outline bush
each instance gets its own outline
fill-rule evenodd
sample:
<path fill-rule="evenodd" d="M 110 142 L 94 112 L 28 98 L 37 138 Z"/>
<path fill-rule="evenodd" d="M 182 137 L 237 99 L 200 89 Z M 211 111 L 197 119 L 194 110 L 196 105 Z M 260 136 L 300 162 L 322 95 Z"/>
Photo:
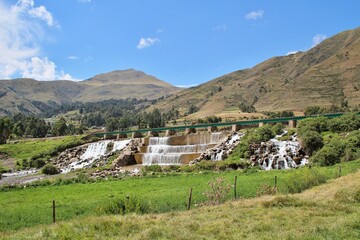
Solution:
<path fill-rule="evenodd" d="M 272 128 L 273 132 L 278 135 L 282 134 L 283 132 L 284 127 L 283 124 L 279 123 L 275 124 Z"/>
<path fill-rule="evenodd" d="M 298 170 L 294 173 L 292 177 L 285 182 L 285 191 L 292 194 L 295 193 L 299 193 L 305 190 L 318 185 L 322 184 L 326 182 L 326 177 L 318 172 L 316 169 L 303 168 L 303 169 Z"/>
<path fill-rule="evenodd" d="M 145 165 L 147 166 L 142 166 L 144 167 L 140 170 L 144 173 L 151 172 L 162 172 L 162 167 L 159 165 Z"/>
<path fill-rule="evenodd" d="M 142 214 L 148 213 L 152 210 L 151 209 L 149 202 L 147 202 L 135 196 L 128 195 L 123 198 L 111 201 L 103 206 L 97 208 L 97 212 L 100 214 L 120 214 L 122 215 L 131 213 Z"/>
<path fill-rule="evenodd" d="M 42 159 L 37 159 L 33 161 L 32 160 L 30 164 L 32 168 L 33 167 L 34 167 L 38 169 L 43 167 L 46 163 L 46 160 Z"/>
<path fill-rule="evenodd" d="M 207 160 L 204 160 L 200 161 L 197 165 L 196 163 L 196 168 L 199 170 L 215 170 L 216 164 L 216 162 Z"/>
<path fill-rule="evenodd" d="M 208 182 L 208 186 L 211 189 L 202 194 L 207 197 L 206 205 L 217 205 L 225 201 L 228 193 L 229 193 L 231 187 L 229 183 L 227 183 L 224 177 L 220 177 L 216 179 Z"/>
<path fill-rule="evenodd" d="M 180 166 L 181 165 L 167 165 L 169 166 L 164 166 L 162 170 L 165 172 L 179 172 L 181 171 Z"/>
<path fill-rule="evenodd" d="M 265 195 L 272 195 L 276 194 L 276 190 L 273 186 L 272 188 L 269 183 L 266 183 L 262 184 L 257 190 L 257 194 L 256 192 L 257 197 Z"/>
<path fill-rule="evenodd" d="M 321 166 L 328 166 L 333 165 L 340 162 L 345 150 L 346 144 L 344 141 L 336 139 L 332 139 L 328 144 L 318 151 L 315 155 L 311 157 L 310 161 L 314 163 L 318 164 Z"/>
<path fill-rule="evenodd" d="M 347 114 L 340 117 L 329 120 L 329 130 L 333 131 L 334 132 L 346 132 L 350 131 L 357 130 L 360 128 L 360 117 L 359 115 L 355 113 L 350 113 L 352 114 Z"/>
<path fill-rule="evenodd" d="M 310 130 L 315 131 L 319 133 L 330 130 L 329 129 L 328 122 L 329 121 L 328 118 L 324 117 L 319 117 L 315 118 L 308 118 L 300 121 L 299 124 L 298 129 L 299 127 L 299 134 L 301 135 L 305 132 L 309 131 Z"/>
<path fill-rule="evenodd" d="M 300 137 L 301 143 L 303 147 L 305 147 L 307 154 L 309 154 L 311 156 L 314 152 L 322 147 L 323 147 L 323 139 L 321 135 L 318 132 L 310 130 L 309 131 L 303 132 Z"/>
<path fill-rule="evenodd" d="M 44 174 L 48 175 L 52 175 L 60 173 L 59 169 L 57 168 L 52 164 L 46 164 L 41 171 Z"/>

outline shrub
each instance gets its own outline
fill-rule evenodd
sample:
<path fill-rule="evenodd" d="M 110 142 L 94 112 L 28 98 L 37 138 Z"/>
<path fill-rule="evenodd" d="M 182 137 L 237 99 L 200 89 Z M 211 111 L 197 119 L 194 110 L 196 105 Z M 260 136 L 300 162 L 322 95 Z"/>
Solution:
<path fill-rule="evenodd" d="M 300 137 L 302 146 L 306 148 L 306 150 L 307 154 L 312 155 L 313 153 L 314 152 L 322 147 L 323 147 L 323 139 L 321 135 L 317 132 L 312 130 L 308 130 L 310 131 L 303 132 Z"/>
<path fill-rule="evenodd" d="M 120 214 L 122 215 L 131 213 L 142 214 L 148 213 L 152 210 L 151 209 L 149 202 L 143 200 L 135 196 L 129 195 L 123 198 L 114 200 L 109 202 L 104 205 L 97 208 L 97 212 L 100 214 Z"/>
<path fill-rule="evenodd" d="M 319 117 L 315 118 L 308 118 L 300 121 L 299 124 L 298 129 L 299 127 L 299 133 L 301 136 L 303 132 L 306 132 L 310 130 L 315 131 L 319 133 L 330 130 L 329 129 L 328 124 L 328 118 L 324 117 Z"/>
<path fill-rule="evenodd" d="M 30 164 L 32 168 L 33 167 L 34 167 L 38 169 L 43 167 L 46 163 L 46 160 L 42 159 L 37 159 L 33 161 L 32 160 Z"/>
<path fill-rule="evenodd" d="M 298 170 L 294 173 L 292 177 L 285 182 L 285 191 L 289 193 L 299 193 L 314 186 L 316 186 L 326 182 L 326 177 L 318 172 L 316 169 L 303 168 L 303 169 Z"/>
<path fill-rule="evenodd" d="M 164 166 L 162 170 L 165 172 L 179 172 L 181 170 L 179 165 L 170 165 L 168 166 Z"/>
<path fill-rule="evenodd" d="M 216 179 L 208 182 L 208 185 L 210 189 L 204 193 L 202 194 L 207 197 L 207 201 L 204 203 L 207 205 L 217 205 L 225 201 L 228 193 L 229 193 L 230 189 L 230 184 L 226 182 L 225 178 L 224 177 L 220 177 Z"/>
<path fill-rule="evenodd" d="M 159 165 L 148 165 L 144 166 L 141 170 L 143 173 L 150 172 L 162 172 L 162 167 Z"/>
<path fill-rule="evenodd" d="M 59 169 L 57 168 L 52 164 L 47 164 L 42 168 L 41 172 L 44 174 L 48 175 L 52 175 L 60 173 Z"/>
<path fill-rule="evenodd" d="M 199 170 L 214 170 L 216 166 L 216 162 L 213 161 L 203 160 L 201 161 L 197 164 L 196 163 L 196 168 Z"/>
<path fill-rule="evenodd" d="M 350 113 L 342 116 L 338 118 L 336 118 L 329 120 L 329 130 L 333 131 L 334 132 L 346 132 L 350 131 L 357 130 L 360 128 L 360 117 L 358 114 L 354 113 Z"/>
<path fill-rule="evenodd" d="M 259 196 L 268 195 L 272 195 L 276 194 L 276 190 L 273 186 L 272 188 L 269 183 L 265 183 L 261 185 L 257 190 L 256 196 L 257 194 L 258 198 Z"/>
<path fill-rule="evenodd" d="M 282 134 L 283 132 L 284 127 L 283 124 L 279 123 L 275 124 L 272 128 L 273 132 L 278 135 Z"/>
<path fill-rule="evenodd" d="M 340 162 L 345 150 L 346 145 L 345 142 L 337 139 L 332 139 L 328 144 L 318 151 L 315 155 L 310 158 L 311 162 L 318 164 L 321 166 L 328 166 L 333 165 Z"/>

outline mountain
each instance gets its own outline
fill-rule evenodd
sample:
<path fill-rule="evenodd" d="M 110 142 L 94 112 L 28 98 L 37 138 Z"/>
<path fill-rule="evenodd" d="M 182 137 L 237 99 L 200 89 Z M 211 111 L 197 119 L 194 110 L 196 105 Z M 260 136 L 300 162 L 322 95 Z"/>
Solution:
<path fill-rule="evenodd" d="M 188 111 L 190 105 L 196 105 L 200 110 L 190 117 L 202 117 L 221 113 L 228 110 L 235 109 L 239 110 L 238 105 L 254 106 L 257 111 L 303 110 L 308 106 L 317 105 L 327 107 L 347 102 L 351 106 L 360 105 L 360 28 L 352 30 L 346 31 L 325 40 L 310 50 L 290 55 L 270 58 L 252 68 L 236 71 L 217 78 L 201 85 L 184 90 L 158 103 L 155 107 L 164 110 L 169 110 L 173 107 L 184 113 Z"/>
<path fill-rule="evenodd" d="M 32 79 L 25 79 L 25 78 L 9 80 L 0 80 L 0 115 L 9 115 L 19 112 L 36 114 L 41 112 L 36 106 L 35 102 L 49 104 L 56 103 L 58 104 L 77 101 L 84 102 L 90 102 L 111 99 L 124 99 L 129 98 L 146 99 L 156 99 L 160 97 L 169 95 L 177 92 L 181 89 L 162 81 L 152 76 L 148 75 L 143 72 L 132 69 L 127 70 L 115 71 L 98 75 L 86 80 L 77 82 L 64 80 L 48 81 L 39 81 Z"/>

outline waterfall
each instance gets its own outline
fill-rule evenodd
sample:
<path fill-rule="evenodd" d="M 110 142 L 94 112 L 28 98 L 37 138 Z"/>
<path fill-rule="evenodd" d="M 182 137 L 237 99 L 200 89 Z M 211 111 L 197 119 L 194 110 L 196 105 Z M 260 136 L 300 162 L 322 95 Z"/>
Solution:
<path fill-rule="evenodd" d="M 129 140 L 123 140 L 121 141 L 114 141 L 114 145 L 112 151 L 113 152 L 120 150 L 121 150 L 131 141 Z"/>
<path fill-rule="evenodd" d="M 182 140 L 187 145 L 170 145 L 174 140 L 170 141 L 170 137 L 153 137 L 149 138 L 149 144 L 146 149 L 146 152 L 142 154 L 142 165 L 150 165 L 154 164 L 163 165 L 178 165 L 184 162 L 184 159 L 187 159 L 186 163 L 198 157 L 207 150 L 210 144 L 215 144 L 225 140 L 227 137 L 225 133 L 219 132 L 217 133 L 205 134 L 201 134 L 191 135 Z M 214 160 L 222 160 L 222 153 L 219 152 L 216 156 Z"/>
<path fill-rule="evenodd" d="M 224 138 L 228 137 L 222 132 L 217 132 L 215 133 L 211 133 L 210 143 L 214 143 L 215 144 L 220 142 L 224 140 L 226 139 Z"/>
<path fill-rule="evenodd" d="M 149 145 L 168 145 L 169 143 L 170 137 L 150 137 L 149 140 Z"/>
<path fill-rule="evenodd" d="M 115 151 L 124 149 L 126 145 L 131 141 L 129 140 L 116 141 L 110 140 L 104 140 L 102 141 L 101 141 L 89 144 L 86 150 L 80 157 L 79 161 L 75 161 L 71 163 L 61 170 L 62 173 L 66 173 L 74 170 L 77 169 L 85 168 L 91 166 L 95 161 L 103 156 L 105 156 L 111 152 L 115 152 Z M 113 143 L 113 147 L 110 151 L 108 148 L 109 143 Z"/>
<path fill-rule="evenodd" d="M 307 164 L 307 159 L 302 159 L 300 163 L 298 161 L 298 165 L 294 160 L 294 157 L 297 157 L 298 160 L 300 156 L 297 151 L 300 147 L 300 143 L 296 141 L 280 141 L 276 138 L 283 136 L 278 134 L 274 139 L 272 139 L 265 145 L 260 146 L 254 153 L 260 156 L 265 156 L 258 158 L 258 162 L 262 168 L 262 169 L 266 170 L 277 169 L 284 169 L 295 168 Z M 295 138 L 292 136 L 292 140 Z"/>
<path fill-rule="evenodd" d="M 91 159 L 97 158 L 103 155 L 105 155 L 107 149 L 107 145 L 112 141 L 110 140 L 103 140 L 105 141 L 101 141 L 93 143 L 90 144 L 84 153 L 80 158 L 82 160 Z"/>

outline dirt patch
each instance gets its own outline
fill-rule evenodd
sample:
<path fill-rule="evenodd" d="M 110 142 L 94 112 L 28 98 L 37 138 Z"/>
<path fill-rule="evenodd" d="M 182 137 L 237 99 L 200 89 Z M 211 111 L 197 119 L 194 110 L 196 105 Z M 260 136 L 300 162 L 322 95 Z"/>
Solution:
<path fill-rule="evenodd" d="M 9 169 L 14 169 L 15 167 L 16 159 L 14 158 L 12 158 L 7 155 L 3 153 L 0 153 L 0 163 L 4 168 Z"/>

